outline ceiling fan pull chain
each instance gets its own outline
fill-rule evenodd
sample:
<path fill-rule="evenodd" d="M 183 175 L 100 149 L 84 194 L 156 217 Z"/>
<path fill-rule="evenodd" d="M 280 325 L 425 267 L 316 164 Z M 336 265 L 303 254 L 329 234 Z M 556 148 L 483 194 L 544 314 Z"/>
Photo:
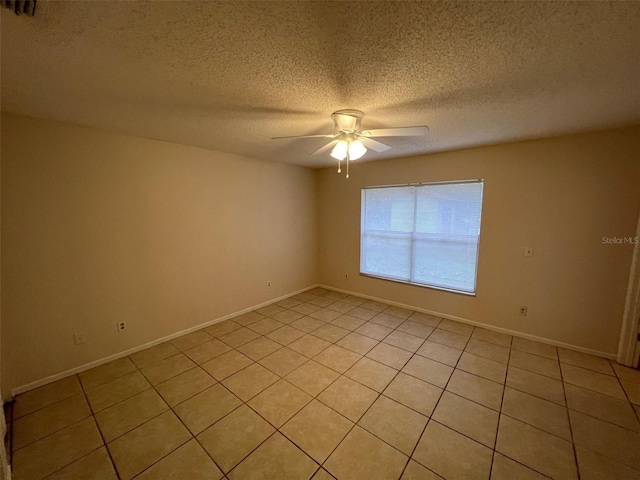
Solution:
<path fill-rule="evenodd" d="M 342 160 L 338 159 L 338 168 L 337 172 L 340 173 L 341 173 L 341 161 Z"/>
<path fill-rule="evenodd" d="M 346 163 L 347 169 L 346 176 L 347 180 L 349 177 L 349 170 L 350 156 L 348 151 L 347 150 Z"/>

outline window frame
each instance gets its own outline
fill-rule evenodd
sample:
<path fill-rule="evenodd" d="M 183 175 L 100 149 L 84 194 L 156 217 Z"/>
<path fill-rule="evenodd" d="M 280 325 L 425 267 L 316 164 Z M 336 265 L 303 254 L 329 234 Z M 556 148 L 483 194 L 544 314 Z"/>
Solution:
<path fill-rule="evenodd" d="M 360 275 L 367 277 L 419 287 L 426 288 L 469 296 L 475 297 L 477 294 L 477 284 L 480 249 L 484 200 L 484 179 L 468 179 L 464 180 L 429 182 L 414 183 L 404 184 L 382 185 L 364 186 L 361 190 L 361 202 L 360 211 L 361 223 L 360 230 L 359 255 L 360 259 L 359 270 Z M 475 262 L 475 271 L 473 287 L 473 291 L 459 290 L 454 288 L 414 282 L 409 280 L 383 276 L 365 272 L 362 271 L 363 263 L 363 241 L 365 230 L 365 191 L 372 189 L 395 188 L 417 187 L 433 185 L 470 184 L 480 183 L 482 186 L 480 196 L 480 209 L 478 226 L 477 245 L 477 250 Z M 414 230 L 408 234 L 412 236 L 416 234 L 414 225 Z M 410 260 L 413 266 L 413 254 Z"/>

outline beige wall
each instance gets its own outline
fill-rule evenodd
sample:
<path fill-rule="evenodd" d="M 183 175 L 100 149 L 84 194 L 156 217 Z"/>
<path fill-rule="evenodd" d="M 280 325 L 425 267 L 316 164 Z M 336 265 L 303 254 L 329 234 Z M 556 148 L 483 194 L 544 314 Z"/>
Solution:
<path fill-rule="evenodd" d="M 260 161 L 222 153 L 20 116 L 2 115 L 2 391 L 6 394 L 14 388 L 310 286 L 317 281 L 316 176 L 312 169 Z M 85 333 L 86 344 L 74 346 L 73 333 Z M 128 325 L 126 332 L 117 333 L 116 322 L 124 319 Z"/>
<path fill-rule="evenodd" d="M 321 170 L 319 181 L 320 282 L 327 285 L 574 345 L 608 353 L 616 353 L 633 245 L 602 245 L 602 236 L 634 236 L 640 203 L 640 127 L 517 143 L 395 160 L 354 164 L 348 181 L 333 168 Z M 476 297 L 468 296 L 359 276 L 360 189 L 367 186 L 468 179 L 483 178 L 485 182 Z M 528 317 L 518 317 L 519 306 L 528 305 Z M 523 257 L 526 246 L 534 248 L 534 257 Z"/>

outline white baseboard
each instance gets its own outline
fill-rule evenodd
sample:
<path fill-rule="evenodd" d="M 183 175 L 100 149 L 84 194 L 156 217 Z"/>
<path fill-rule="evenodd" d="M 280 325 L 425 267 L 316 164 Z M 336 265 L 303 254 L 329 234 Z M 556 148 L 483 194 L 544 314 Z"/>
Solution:
<path fill-rule="evenodd" d="M 363 294 L 342 289 L 326 285 L 320 284 L 320 287 L 339 292 L 373 300 L 388 304 L 413 310 L 439 317 L 448 319 L 502 333 L 539 342 L 601 357 L 612 360 L 616 360 L 616 354 L 596 350 L 553 340 L 517 331 L 482 323 L 464 318 L 455 316 L 393 301 L 386 299 Z"/>
<path fill-rule="evenodd" d="M 76 367 L 12 389 L 11 394 L 15 396 L 25 392 L 82 372 L 101 365 L 127 356 L 137 352 L 212 325 L 260 308 L 304 292 L 320 286 L 316 284 L 279 297 L 209 321 L 152 341 L 144 344 Z"/>

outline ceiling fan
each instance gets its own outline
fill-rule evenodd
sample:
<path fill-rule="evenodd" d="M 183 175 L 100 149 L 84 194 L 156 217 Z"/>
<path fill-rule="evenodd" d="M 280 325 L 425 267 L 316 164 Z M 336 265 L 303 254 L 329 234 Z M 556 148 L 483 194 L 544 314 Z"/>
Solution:
<path fill-rule="evenodd" d="M 333 134 L 273 137 L 272 139 L 315 138 L 332 138 L 330 142 L 312 153 L 312 155 L 320 154 L 332 149 L 330 155 L 338 160 L 338 173 L 341 173 L 341 162 L 346 160 L 347 170 L 345 178 L 349 178 L 349 162 L 360 158 L 370 149 L 380 153 L 392 148 L 389 146 L 372 138 L 377 137 L 412 136 L 425 136 L 429 130 L 427 126 L 400 127 L 369 130 L 361 130 L 361 123 L 364 113 L 358 110 L 347 109 L 334 112 L 331 116 L 334 122 L 337 132 Z"/>

